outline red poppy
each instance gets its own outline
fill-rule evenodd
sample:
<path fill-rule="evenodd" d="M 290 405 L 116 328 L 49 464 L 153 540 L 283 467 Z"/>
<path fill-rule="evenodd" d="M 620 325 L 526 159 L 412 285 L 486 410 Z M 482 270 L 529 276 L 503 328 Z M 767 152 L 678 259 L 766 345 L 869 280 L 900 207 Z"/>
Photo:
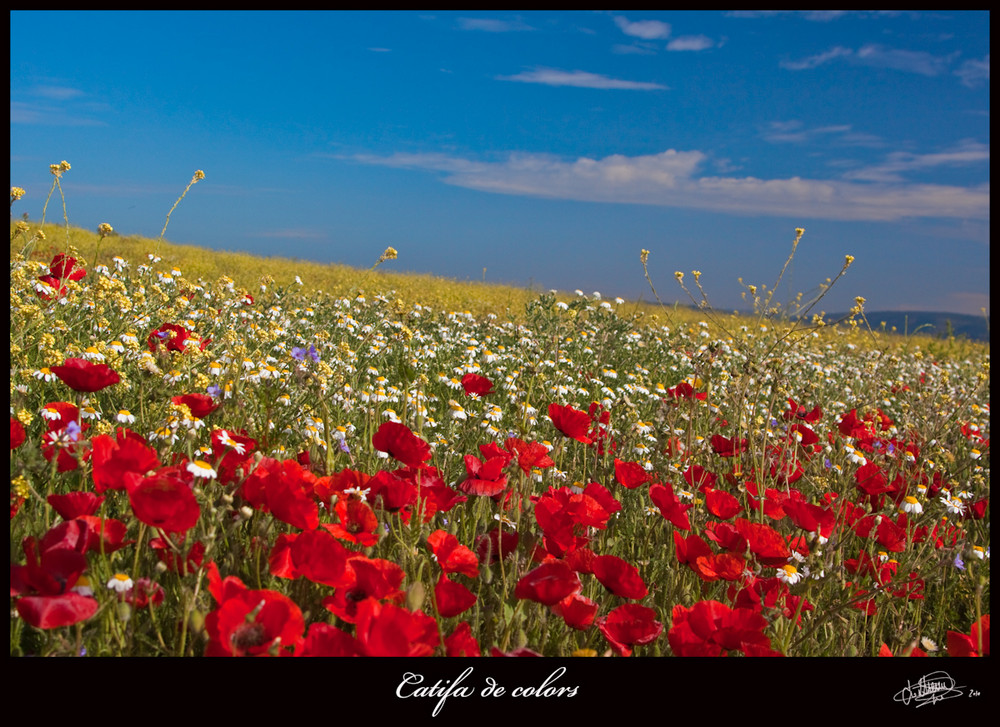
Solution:
<path fill-rule="evenodd" d="M 759 563 L 769 566 L 781 566 L 786 564 L 791 553 L 785 540 L 780 534 L 768 525 L 752 522 L 743 518 L 739 518 L 733 523 L 738 532 L 747 539 L 750 549 L 756 556 Z"/>
<path fill-rule="evenodd" d="M 675 400 L 683 399 L 688 399 L 707 400 L 707 392 L 695 392 L 694 388 L 690 383 L 685 381 L 678 384 L 678 385 L 667 390 L 667 395 Z"/>
<path fill-rule="evenodd" d="M 462 386 L 467 396 L 475 396 L 482 397 L 494 393 L 493 384 L 488 378 L 472 373 L 466 373 L 461 380 Z"/>
<path fill-rule="evenodd" d="M 47 431 L 56 431 L 64 429 L 71 422 L 78 422 L 80 418 L 79 408 L 70 402 L 50 402 L 43 407 L 46 423 Z"/>
<path fill-rule="evenodd" d="M 642 599 L 648 594 L 648 589 L 641 577 L 637 568 L 619 557 L 612 555 L 602 555 L 594 558 L 592 564 L 593 573 L 605 588 L 615 595 L 630 599 Z"/>
<path fill-rule="evenodd" d="M 498 526 L 484 535 L 477 536 L 475 544 L 477 554 L 480 560 L 490 563 L 494 563 L 516 552 L 519 541 L 519 536 L 517 532 L 505 532 Z"/>
<path fill-rule="evenodd" d="M 738 554 L 728 553 L 713 553 L 706 555 L 698 555 L 693 562 L 688 564 L 703 581 L 709 582 L 721 579 L 729 581 L 739 580 L 744 574 L 746 570 L 746 561 Z"/>
<path fill-rule="evenodd" d="M 590 444 L 594 441 L 588 435 L 591 423 L 591 418 L 587 413 L 570 407 L 551 403 L 548 408 L 548 414 L 554 426 L 565 436 L 585 444 Z"/>
<path fill-rule="evenodd" d="M 597 603 L 579 594 L 572 594 L 552 606 L 553 612 L 562 617 L 567 625 L 578 630 L 586 630 L 593 625 L 598 609 Z"/>
<path fill-rule="evenodd" d="M 818 436 L 808 425 L 801 423 L 795 423 L 788 428 L 787 435 L 789 442 L 795 442 L 805 450 L 806 456 L 810 456 L 821 449 Z"/>
<path fill-rule="evenodd" d="M 721 656 L 723 652 L 738 650 L 746 652 L 747 646 L 770 647 L 770 640 L 762 634 L 768 623 L 761 615 L 750 609 L 739 608 L 734 609 L 714 600 L 696 602 L 690 609 L 679 604 L 674 607 L 672 615 L 672 626 L 668 634 L 668 639 L 674 653 L 679 656 Z"/>
<path fill-rule="evenodd" d="M 958 657 L 990 656 L 990 615 L 986 614 L 977 622 L 973 624 L 968 635 L 950 630 L 947 633 L 947 647 L 949 656 Z"/>
<path fill-rule="evenodd" d="M 90 492 L 77 491 L 64 494 L 52 494 L 45 499 L 64 520 L 71 520 L 84 515 L 93 515 L 104 501 L 104 497 Z"/>
<path fill-rule="evenodd" d="M 152 476 L 144 477 L 130 472 L 125 474 L 125 482 L 133 512 L 140 521 L 148 525 L 170 532 L 185 532 L 195 526 L 200 516 L 200 507 L 190 484 L 190 478 L 185 475 L 180 467 L 163 467 Z"/>
<path fill-rule="evenodd" d="M 671 483 L 660 484 L 656 483 L 649 487 L 650 498 L 657 507 L 664 518 L 668 520 L 677 528 L 681 530 L 689 531 L 691 527 L 687 512 L 694 505 L 688 504 L 684 506 L 674 494 Z"/>
<path fill-rule="evenodd" d="M 608 641 L 613 650 L 621 656 L 631 656 L 633 646 L 653 643 L 663 632 L 663 624 L 655 620 L 657 613 L 652 609 L 636 604 L 625 604 L 614 609 L 607 616 L 596 619 L 598 628 Z"/>
<path fill-rule="evenodd" d="M 167 538 L 161 537 L 154 538 L 149 542 L 150 547 L 156 554 L 159 561 L 165 565 L 167 569 L 182 576 L 193 573 L 201 567 L 206 550 L 204 542 L 197 541 L 191 546 L 186 555 L 182 551 L 184 538 L 171 537 L 168 533 Z"/>
<path fill-rule="evenodd" d="M 461 622 L 454 630 L 451 635 L 445 638 L 446 655 L 450 657 L 477 657 L 481 656 L 480 648 L 471 631 L 471 625 L 467 622 Z"/>
<path fill-rule="evenodd" d="M 438 530 L 428 535 L 427 542 L 433 553 L 435 559 L 445 573 L 461 573 L 471 578 L 476 578 L 479 574 L 479 558 L 467 547 L 460 544 L 456 536 L 443 530 Z"/>
<path fill-rule="evenodd" d="M 127 530 L 126 524 L 120 520 L 108 518 L 102 518 L 91 515 L 79 515 L 76 520 L 86 522 L 89 529 L 90 537 L 87 548 L 87 552 L 93 551 L 95 552 L 112 553 L 128 545 L 134 544 L 135 540 L 126 540 Z"/>
<path fill-rule="evenodd" d="M 147 344 L 150 351 L 156 353 L 161 345 L 168 351 L 185 352 L 190 345 L 197 345 L 203 352 L 212 339 L 201 339 L 183 326 L 167 323 L 151 332 L 147 338 Z"/>
<path fill-rule="evenodd" d="M 819 406 L 816 406 L 809 412 L 804 405 L 796 403 L 794 399 L 790 398 L 787 401 L 787 407 L 782 417 L 787 420 L 797 419 L 812 424 L 816 423 L 822 416 L 822 411 Z"/>
<path fill-rule="evenodd" d="M 738 532 L 734 526 L 728 523 L 711 521 L 706 524 L 705 532 L 705 536 L 726 550 L 732 553 L 741 554 L 745 552 L 747 548 L 747 540 Z"/>
<path fill-rule="evenodd" d="M 407 466 L 414 467 L 419 467 L 432 457 L 429 444 L 414 434 L 409 428 L 402 424 L 386 420 L 379 428 L 372 438 L 374 448 L 380 451 L 386 452 L 392 457 Z"/>
<path fill-rule="evenodd" d="M 891 552 L 901 552 L 905 551 L 907 542 L 907 533 L 903 528 L 893 522 L 888 518 L 882 518 L 876 530 L 876 541 Z"/>
<path fill-rule="evenodd" d="M 13 450 L 21 446 L 26 441 L 26 434 L 23 426 L 20 421 L 11 416 L 10 419 L 10 449 Z"/>
<path fill-rule="evenodd" d="M 120 382 L 120 377 L 114 370 L 104 364 L 95 363 L 81 358 L 66 358 L 62 366 L 52 366 L 51 371 L 73 390 L 81 392 L 95 392 Z"/>
<path fill-rule="evenodd" d="M 295 527 L 304 530 L 313 530 L 319 526 L 319 518 L 318 505 L 313 496 L 313 485 L 318 478 L 293 460 L 286 460 L 281 463 L 281 468 L 266 479 L 265 488 L 267 507 L 274 517 Z"/>
<path fill-rule="evenodd" d="M 728 438 L 718 434 L 711 437 L 710 442 L 714 452 L 718 455 L 724 457 L 732 457 L 745 450 L 748 446 L 748 440 L 744 439 Z"/>
<path fill-rule="evenodd" d="M 331 524 L 321 524 L 325 529 L 340 540 L 355 543 L 363 547 L 369 547 L 375 545 L 378 541 L 378 521 L 373 510 L 365 502 L 358 499 L 344 499 L 337 502 L 335 510 L 340 522 Z"/>
<path fill-rule="evenodd" d="M 450 511 L 455 505 L 467 501 L 467 497 L 448 486 L 441 477 L 436 467 L 425 466 L 419 469 L 409 468 L 396 471 L 403 473 L 415 484 L 420 502 L 424 522 L 429 522 L 436 512 L 444 513 Z"/>
<path fill-rule="evenodd" d="M 737 499 L 731 494 L 721 490 L 710 489 L 705 494 L 706 509 L 713 515 L 723 520 L 727 520 L 734 517 L 743 511 L 743 507 Z"/>
<path fill-rule="evenodd" d="M 360 646 L 354 637 L 328 623 L 316 622 L 310 625 L 301 649 L 297 652 L 297 656 L 308 657 L 354 657 L 363 655 Z"/>
<path fill-rule="evenodd" d="M 29 536 L 22 544 L 26 559 L 25 565 L 10 565 L 10 594 L 17 597 L 16 604 L 17 611 L 26 622 L 37 628 L 46 629 L 57 628 L 87 620 L 97 612 L 99 605 L 96 599 L 81 595 L 71 590 L 87 567 L 86 558 L 76 545 L 61 541 L 47 547 Z"/>
<path fill-rule="evenodd" d="M 502 492 L 507 487 L 507 477 L 503 473 L 503 469 L 507 463 L 503 457 L 495 457 L 488 459 L 484 462 L 472 455 L 465 455 L 464 460 L 468 477 L 458 485 L 458 489 L 467 494 L 492 497 Z"/>
<path fill-rule="evenodd" d="M 554 466 L 554 462 L 548 455 L 548 449 L 545 445 L 538 442 L 525 442 L 517 438 L 508 438 L 504 445 L 507 451 L 516 457 L 518 465 L 527 476 L 533 468 L 545 469 Z"/>
<path fill-rule="evenodd" d="M 66 280 L 78 281 L 87 275 L 85 268 L 76 268 L 77 259 L 73 257 L 69 257 L 62 253 L 58 253 L 53 258 L 49 265 L 49 274 L 54 278 L 61 281 Z"/>
<path fill-rule="evenodd" d="M 210 640 L 205 652 L 205 656 L 248 656 L 289 655 L 301 643 L 305 629 L 304 619 L 300 609 L 291 599 L 278 592 L 269 590 L 249 590 L 236 578 L 237 584 L 229 585 L 217 609 L 205 616 L 205 628 Z"/>
<path fill-rule="evenodd" d="M 339 541 L 323 529 L 305 531 L 298 534 L 282 534 L 276 541 L 268 558 L 272 574 L 281 577 L 293 579 L 304 577 L 313 582 L 337 588 L 351 582 L 354 573 L 348 573 L 347 564 L 350 553 Z"/>
<path fill-rule="evenodd" d="M 192 393 L 179 396 L 175 396 L 171 398 L 172 403 L 176 405 L 186 405 L 194 418 L 203 419 L 222 405 L 209 395 L 198 393 Z"/>
<path fill-rule="evenodd" d="M 699 465 L 692 465 L 685 470 L 683 477 L 690 487 L 704 491 L 706 488 L 715 488 L 718 478 L 716 474 Z"/>
<path fill-rule="evenodd" d="M 58 297 L 64 297 L 69 292 L 64 284 L 67 280 L 78 281 L 85 277 L 87 271 L 82 268 L 75 268 L 77 259 L 60 253 L 53 257 L 52 261 L 49 265 L 49 274 L 39 276 L 38 279 L 55 291 Z M 51 300 L 51 296 L 39 291 L 37 296 L 44 300 Z"/>
<path fill-rule="evenodd" d="M 686 538 L 675 530 L 672 534 L 675 545 L 675 552 L 677 559 L 680 564 L 686 564 L 693 568 L 696 561 L 699 557 L 711 556 L 713 552 L 706 542 L 699 536 L 693 533 Z"/>
<path fill-rule="evenodd" d="M 343 620 L 355 624 L 358 604 L 368 598 L 399 603 L 405 599 L 405 592 L 399 589 L 406 574 L 401 567 L 392 561 L 381 559 L 372 559 L 359 555 L 354 555 L 347 560 L 341 583 L 334 595 L 323 599 L 323 607 Z"/>
<path fill-rule="evenodd" d="M 342 498 L 347 490 L 360 491 L 368 490 L 371 476 L 363 472 L 349 469 L 345 469 L 320 479 L 313 490 L 315 495 L 323 504 L 329 504 L 334 496 Z M 359 494 L 352 494 L 351 497 L 358 498 Z"/>
<path fill-rule="evenodd" d="M 90 426 L 89 424 L 78 425 L 75 421 L 70 421 L 65 427 L 58 429 L 50 429 L 43 437 L 41 447 L 44 458 L 50 462 L 55 458 L 57 463 L 57 471 L 61 473 L 78 469 L 81 461 L 86 462 L 91 458 L 92 451 L 86 433 Z"/>
<path fill-rule="evenodd" d="M 808 532 L 817 532 L 826 538 L 830 536 L 836 521 L 836 516 L 832 509 L 822 507 L 801 501 L 789 501 L 784 504 L 783 509 L 793 523 L 798 527 Z"/>
<path fill-rule="evenodd" d="M 497 647 L 493 646 L 490 651 L 490 657 L 541 657 L 541 654 L 527 647 L 519 647 L 508 652 L 504 652 Z"/>
<path fill-rule="evenodd" d="M 421 611 L 412 612 L 404 608 L 391 604 L 381 604 L 374 599 L 368 598 L 357 605 L 356 637 L 362 653 L 367 656 L 383 656 L 414 657 L 432 655 L 441 641 L 436 620 Z"/>
<path fill-rule="evenodd" d="M 434 595 L 437 611 L 440 616 L 447 618 L 456 616 L 464 612 L 473 606 L 478 597 L 462 584 L 448 579 L 446 574 L 442 572 L 435 586 Z"/>
<path fill-rule="evenodd" d="M 622 509 L 621 503 L 612 495 L 608 489 L 596 482 L 590 482 L 584 489 L 583 495 L 590 498 L 596 502 L 609 516 Z M 596 524 L 593 526 L 602 529 L 606 527 L 607 518 L 605 517 L 601 524 Z"/>
<path fill-rule="evenodd" d="M 142 577 L 135 581 L 133 587 L 124 596 L 123 600 L 131 605 L 136 609 L 150 608 L 153 606 L 161 606 L 165 598 L 165 592 L 162 586 L 146 577 Z"/>
<path fill-rule="evenodd" d="M 535 601 L 550 606 L 581 590 L 582 585 L 576 573 L 564 562 L 560 560 L 553 560 L 539 566 L 525 574 L 518 582 L 515 588 L 515 598 Z"/>
<path fill-rule="evenodd" d="M 212 456 L 218 460 L 215 466 L 218 481 L 223 484 L 234 484 L 243 478 L 239 475 L 238 470 L 242 469 L 244 475 L 250 471 L 253 454 L 257 447 L 257 441 L 246 435 L 245 431 L 236 432 L 218 429 L 214 429 L 211 436 Z"/>
<path fill-rule="evenodd" d="M 648 482 L 652 482 L 653 476 L 648 472 L 638 462 L 628 462 L 615 458 L 614 463 L 616 481 L 627 489 L 635 489 Z"/>
<path fill-rule="evenodd" d="M 159 469 L 161 463 L 155 451 L 147 445 L 145 439 L 139 435 L 126 429 L 119 429 L 114 439 L 108 435 L 98 435 L 92 438 L 92 475 L 95 491 L 100 494 L 109 489 L 118 490 L 125 489 L 125 477 L 127 473 L 142 475 L 149 471 Z"/>
<path fill-rule="evenodd" d="M 410 478 L 405 476 L 405 470 L 390 472 L 386 470 L 381 470 L 367 482 L 370 488 L 369 497 L 373 502 L 377 502 L 382 509 L 388 512 L 401 512 L 404 518 L 408 523 L 410 506 L 416 503 L 418 498 L 418 488 Z"/>

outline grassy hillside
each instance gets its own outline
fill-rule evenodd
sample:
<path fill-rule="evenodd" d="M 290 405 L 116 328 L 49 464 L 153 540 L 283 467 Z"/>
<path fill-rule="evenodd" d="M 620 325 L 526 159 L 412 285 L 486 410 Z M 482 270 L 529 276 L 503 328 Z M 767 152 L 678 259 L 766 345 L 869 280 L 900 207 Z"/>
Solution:
<path fill-rule="evenodd" d="M 227 277 L 238 287 L 252 294 L 264 284 L 281 287 L 297 286 L 297 277 L 305 290 L 320 290 L 332 295 L 364 292 L 371 295 L 385 294 L 409 306 L 416 303 L 438 310 L 469 312 L 478 318 L 490 314 L 517 321 L 523 320 L 526 306 L 538 298 L 538 291 L 504 285 L 458 280 L 424 274 L 391 272 L 392 260 L 374 261 L 371 269 L 361 269 L 339 264 L 325 264 L 284 257 L 262 257 L 244 253 L 221 251 L 136 236 L 123 236 L 113 233 L 103 238 L 93 231 L 53 224 L 44 224 L 40 238 L 36 228 L 18 234 L 12 221 L 10 250 L 11 260 L 20 254 L 47 264 L 55 254 L 69 250 L 88 265 L 111 265 L 117 256 L 133 265 L 148 264 L 158 271 L 180 270 L 185 280 L 213 282 Z M 696 326 L 705 321 L 711 334 L 726 336 L 745 326 L 780 325 L 780 318 L 769 320 L 757 317 L 677 305 L 664 306 L 655 303 L 629 301 L 615 306 L 641 324 Z M 855 329 L 864 345 L 893 348 L 919 346 L 937 356 L 962 356 L 964 347 L 981 345 L 973 342 L 922 335 L 900 336 L 889 327 L 883 332 L 877 318 L 871 318 L 872 331 L 866 330 L 865 320 L 857 318 Z M 675 281 L 655 281 L 660 288 L 668 289 Z M 559 298 L 572 299 L 576 294 L 566 291 Z M 149 259 L 153 254 L 160 258 L 156 263 Z M 837 320 L 828 315 L 827 324 Z"/>

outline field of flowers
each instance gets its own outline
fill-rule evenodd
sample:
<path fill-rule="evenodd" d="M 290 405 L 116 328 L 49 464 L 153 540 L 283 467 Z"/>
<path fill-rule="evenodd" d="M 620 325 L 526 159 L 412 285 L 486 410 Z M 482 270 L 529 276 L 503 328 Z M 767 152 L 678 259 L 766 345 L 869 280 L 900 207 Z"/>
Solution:
<path fill-rule="evenodd" d="M 702 322 L 636 319 L 624 301 L 594 295 L 539 294 L 518 316 L 482 315 L 403 302 L 392 290 L 356 289 L 336 294 L 260 275 L 254 288 L 189 276 L 153 251 L 138 260 L 108 254 L 91 259 L 22 223 L 11 225 L 11 655 L 552 656 L 950 656 L 989 654 L 989 349 L 972 345 L 953 359 L 855 327 L 792 328 L 763 316 L 736 327 L 706 311 Z"/>

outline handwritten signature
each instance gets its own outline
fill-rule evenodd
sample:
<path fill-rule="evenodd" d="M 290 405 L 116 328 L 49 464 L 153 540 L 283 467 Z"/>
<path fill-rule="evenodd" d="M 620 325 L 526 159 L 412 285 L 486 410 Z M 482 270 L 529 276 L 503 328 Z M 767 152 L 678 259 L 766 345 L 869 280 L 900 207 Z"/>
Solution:
<path fill-rule="evenodd" d="M 913 703 L 916 707 L 920 707 L 950 699 L 963 696 L 962 687 L 956 687 L 955 680 L 944 671 L 938 671 L 923 676 L 914 684 L 907 682 L 907 686 L 894 695 L 894 701 L 901 702 L 905 705 Z"/>

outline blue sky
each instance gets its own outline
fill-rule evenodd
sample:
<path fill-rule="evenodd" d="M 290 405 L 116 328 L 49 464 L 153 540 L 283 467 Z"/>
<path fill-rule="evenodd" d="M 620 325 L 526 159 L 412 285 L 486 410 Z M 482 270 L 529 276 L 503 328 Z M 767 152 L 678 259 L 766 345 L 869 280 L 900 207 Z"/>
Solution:
<path fill-rule="evenodd" d="M 170 207 L 197 168 L 206 173 L 171 217 L 167 238 L 175 242 L 368 267 L 389 244 L 400 252 L 391 268 L 477 280 L 491 281 L 650 300 L 638 255 L 649 249 L 649 271 L 663 300 L 685 299 L 672 274 L 697 270 L 712 303 L 721 310 L 743 307 L 738 280 L 771 286 L 788 254 L 796 226 L 807 231 L 777 294 L 812 293 L 853 254 L 856 262 L 821 306 L 828 312 L 844 310 L 861 294 L 870 310 L 937 310 L 975 314 L 989 305 L 989 18 L 988 12 L 287 12 L 17 12 L 11 16 L 11 183 L 28 191 L 12 212 L 38 219 L 52 180 L 47 166 L 65 159 L 73 166 L 63 179 L 70 222 L 89 229 L 105 221 L 121 233 L 157 237 Z"/>

